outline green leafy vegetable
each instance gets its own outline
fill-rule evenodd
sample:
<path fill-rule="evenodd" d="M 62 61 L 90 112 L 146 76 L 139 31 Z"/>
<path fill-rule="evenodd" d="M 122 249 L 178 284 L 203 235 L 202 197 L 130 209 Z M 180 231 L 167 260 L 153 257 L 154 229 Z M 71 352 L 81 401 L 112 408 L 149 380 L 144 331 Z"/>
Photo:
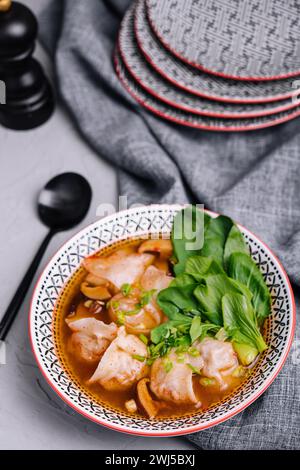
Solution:
<path fill-rule="evenodd" d="M 233 221 L 229 218 L 225 216 L 219 216 L 213 219 L 210 219 L 209 223 L 206 228 L 204 235 L 204 244 L 199 254 L 202 256 L 214 258 L 220 265 L 223 265 L 224 250 L 227 238 L 230 231 L 233 225 Z"/>
<path fill-rule="evenodd" d="M 189 332 L 191 340 L 192 345 L 197 339 L 201 341 L 204 337 L 208 335 L 208 333 L 215 333 L 219 330 L 219 326 L 211 323 L 203 323 L 201 322 L 201 318 L 199 316 L 195 316 L 191 322 L 191 326 Z"/>
<path fill-rule="evenodd" d="M 176 342 L 176 351 L 179 352 L 186 352 L 189 348 L 191 343 L 189 335 L 185 335 L 177 337 Z"/>
<path fill-rule="evenodd" d="M 214 324 L 222 326 L 223 324 L 222 309 L 222 299 L 224 295 L 231 292 L 243 294 L 250 298 L 251 298 L 251 293 L 247 288 L 247 287 L 223 274 L 218 274 L 205 277 L 200 285 L 195 289 L 194 294 L 198 301 L 201 311 L 203 311 L 207 319 Z"/>
<path fill-rule="evenodd" d="M 162 357 L 168 354 L 172 348 L 181 349 L 189 348 L 190 344 L 191 344 L 189 335 L 180 333 L 177 329 L 166 323 L 166 328 L 156 331 L 159 327 L 155 328 L 151 333 L 151 341 L 154 343 L 149 346 L 150 358 L 152 361 L 159 357 Z"/>
<path fill-rule="evenodd" d="M 190 330 L 189 331 L 192 343 L 199 337 L 201 336 L 202 332 L 202 324 L 201 319 L 199 316 L 195 316 L 192 321 L 191 324 Z"/>
<path fill-rule="evenodd" d="M 191 256 L 198 254 L 203 245 L 205 224 L 206 225 L 211 218 L 203 211 L 199 211 L 195 206 L 188 206 L 177 214 L 174 219 L 171 238 L 173 246 L 175 258 L 176 258 L 177 262 L 174 267 L 174 271 L 177 276 L 184 271 L 186 260 Z"/>
<path fill-rule="evenodd" d="M 249 249 L 239 228 L 234 224 L 231 229 L 228 235 L 225 245 L 224 252 L 224 256 L 223 260 L 225 267 L 227 267 L 230 256 L 234 253 L 243 253 L 249 256 L 250 258 Z"/>
<path fill-rule="evenodd" d="M 195 281 L 191 284 L 187 284 L 184 286 L 175 286 L 171 283 L 169 287 L 159 292 L 157 299 L 157 303 L 166 315 L 171 319 L 173 319 L 173 316 L 177 313 L 185 312 L 187 313 L 192 311 L 194 312 L 198 311 L 198 305 L 197 301 L 193 295 L 193 291 L 194 291 L 197 285 Z"/>
<path fill-rule="evenodd" d="M 221 327 L 215 336 L 216 339 L 220 341 L 226 341 L 228 338 L 228 336 L 223 326 L 222 329 Z"/>
<path fill-rule="evenodd" d="M 171 282 L 170 287 L 185 287 L 189 286 L 193 284 L 195 287 L 197 284 L 197 283 L 194 278 L 194 277 L 186 273 L 183 273 L 179 275 Z"/>
<path fill-rule="evenodd" d="M 234 341 L 233 343 L 233 347 L 238 356 L 240 361 L 244 366 L 248 366 L 249 365 L 254 361 L 258 354 L 258 352 L 257 348 L 245 343 L 239 343 Z"/>
<path fill-rule="evenodd" d="M 185 269 L 185 273 L 183 275 L 188 275 L 192 277 L 199 282 L 207 275 L 220 274 L 225 274 L 225 273 L 221 265 L 217 261 L 210 257 L 196 256 L 192 256 L 187 260 Z"/>
<path fill-rule="evenodd" d="M 261 272 L 251 257 L 243 253 L 232 253 L 228 261 L 228 275 L 237 280 L 248 287 L 253 294 L 252 301 L 256 314 L 259 326 L 261 326 L 266 318 L 270 314 L 271 304 L 271 296 L 268 287 L 267 287 Z"/>
<path fill-rule="evenodd" d="M 242 364 L 247 354 L 245 348 L 245 346 L 249 346 L 248 354 L 252 351 L 253 355 L 256 348 L 257 353 L 265 350 L 267 346 L 256 323 L 256 319 L 254 310 L 250 300 L 243 295 L 236 293 L 228 293 L 222 297 L 222 308 L 224 327 L 228 335 L 232 340 L 234 345 L 238 345 L 237 353 L 241 352 L 239 345 L 244 345 L 243 350 L 243 358 L 241 355 L 240 357 Z"/>
<path fill-rule="evenodd" d="M 169 337 L 171 332 L 172 326 L 170 322 L 166 322 L 158 326 L 151 331 L 151 342 L 157 345 L 158 344 L 165 339 Z"/>
<path fill-rule="evenodd" d="M 223 216 L 213 218 L 193 207 L 189 206 L 175 216 L 172 234 L 175 264 L 174 268 L 175 278 L 167 288 L 158 293 L 157 300 L 158 305 L 168 318 L 167 322 L 158 326 L 151 331 L 150 341 L 147 345 L 150 356 L 147 363 L 152 363 L 156 358 L 166 356 L 174 347 L 179 361 L 185 361 L 185 354 L 198 354 L 198 350 L 192 346 L 195 341 L 202 341 L 205 336 L 213 336 L 222 341 L 231 341 L 242 365 L 249 365 L 258 354 L 267 347 L 259 329 L 265 318 L 270 314 L 271 297 L 261 272 L 252 259 L 243 236 L 236 224 L 230 218 Z M 150 301 L 154 292 L 148 292 L 137 307 L 142 307 Z"/>

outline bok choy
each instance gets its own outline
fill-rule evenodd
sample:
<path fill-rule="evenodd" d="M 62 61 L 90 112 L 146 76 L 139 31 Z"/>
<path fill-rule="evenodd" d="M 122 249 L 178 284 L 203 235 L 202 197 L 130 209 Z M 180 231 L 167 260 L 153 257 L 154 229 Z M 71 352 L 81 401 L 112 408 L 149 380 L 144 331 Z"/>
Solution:
<path fill-rule="evenodd" d="M 162 356 L 172 346 L 177 347 L 181 343 L 188 347 L 196 340 L 201 340 L 206 336 L 215 336 L 231 342 L 243 365 L 249 365 L 260 352 L 264 351 L 267 347 L 260 330 L 261 326 L 271 310 L 271 296 L 262 274 L 250 255 L 248 247 L 238 227 L 229 217 L 221 216 L 214 218 L 190 206 L 179 213 L 174 220 L 177 224 L 177 229 L 173 228 L 171 237 L 174 250 L 174 270 L 175 278 L 167 289 L 162 290 L 157 297 L 157 303 L 168 318 L 167 322 L 154 329 L 151 334 L 152 348 Z M 177 240 L 178 226 L 181 222 L 181 238 Z M 201 240 L 201 234 L 205 234 L 202 243 L 189 243 Z"/>

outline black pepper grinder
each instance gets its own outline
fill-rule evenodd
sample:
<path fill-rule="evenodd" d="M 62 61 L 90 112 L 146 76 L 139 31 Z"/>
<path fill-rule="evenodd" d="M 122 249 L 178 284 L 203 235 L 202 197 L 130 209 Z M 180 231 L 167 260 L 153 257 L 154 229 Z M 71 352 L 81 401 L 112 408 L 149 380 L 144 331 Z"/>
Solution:
<path fill-rule="evenodd" d="M 54 108 L 54 100 L 52 90 L 40 64 L 32 56 L 38 31 L 38 23 L 32 12 L 23 4 L 9 0 L 0 0 L 0 83 L 5 99 L 0 100 L 0 124 L 8 128 L 19 130 L 25 130 L 34 128 L 42 124 L 50 118 Z"/>

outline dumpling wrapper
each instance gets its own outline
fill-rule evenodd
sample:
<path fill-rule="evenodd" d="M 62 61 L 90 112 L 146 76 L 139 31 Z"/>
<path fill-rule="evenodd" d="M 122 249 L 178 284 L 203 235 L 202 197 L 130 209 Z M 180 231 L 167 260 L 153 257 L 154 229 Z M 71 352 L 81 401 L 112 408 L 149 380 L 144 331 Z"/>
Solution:
<path fill-rule="evenodd" d="M 91 363 L 98 361 L 111 342 L 117 335 L 117 327 L 115 323 L 112 323 L 108 325 L 101 321 L 94 318 L 80 318 L 82 319 L 72 321 L 71 319 L 67 319 L 66 321 L 69 327 L 73 332 L 69 340 L 68 347 L 71 353 L 77 356 L 77 358 L 84 362 Z"/>
<path fill-rule="evenodd" d="M 141 277 L 140 282 L 141 289 L 134 288 L 130 291 L 129 295 L 125 296 L 121 293 L 118 294 L 111 299 L 109 310 L 110 317 L 113 321 L 118 322 L 118 312 L 122 312 L 124 313 L 123 317 L 124 323 L 128 332 L 134 334 L 143 334 L 148 335 L 152 329 L 159 325 L 163 319 L 163 315 L 156 302 L 156 297 L 159 291 L 168 287 L 173 278 L 167 275 L 162 271 L 153 266 L 149 266 Z M 148 303 L 138 310 L 138 312 L 133 316 L 131 312 L 135 311 L 141 299 L 142 292 L 147 292 L 155 290 Z M 130 313 L 126 316 L 126 312 Z"/>
<path fill-rule="evenodd" d="M 157 296 L 158 292 L 168 287 L 170 283 L 174 278 L 165 274 L 164 272 L 154 266 L 149 266 L 145 271 L 140 280 L 140 285 L 143 290 L 148 291 L 155 289 Z"/>
<path fill-rule="evenodd" d="M 158 358 L 154 362 L 151 369 L 150 386 L 151 390 L 159 399 L 172 402 L 181 405 L 193 405 L 201 406 L 201 403 L 197 397 L 194 390 L 192 377 L 193 375 L 193 370 L 188 364 L 200 370 L 203 368 L 203 360 L 200 355 L 195 357 L 190 355 L 187 353 L 184 354 L 184 359 L 179 358 L 173 347 L 167 357 Z M 172 362 L 172 367 L 168 372 L 166 366 L 166 360 Z"/>
<path fill-rule="evenodd" d="M 147 351 L 146 345 L 137 337 L 131 334 L 127 334 L 124 326 L 119 328 L 117 337 L 110 345 L 102 357 L 95 372 L 89 381 L 90 384 L 98 382 L 107 390 L 115 391 L 120 390 L 128 390 L 139 380 L 147 375 L 148 371 L 148 366 L 146 365 Z M 143 362 L 133 357 L 135 355 L 146 359 Z"/>
<path fill-rule="evenodd" d="M 100 278 L 106 279 L 119 289 L 125 284 L 132 284 L 137 282 L 143 274 L 146 268 L 154 261 L 155 257 L 154 255 L 146 253 L 143 254 L 133 253 L 126 249 L 121 249 L 106 257 L 93 256 L 85 259 L 83 265 L 88 272 Z"/>
<path fill-rule="evenodd" d="M 236 354 L 231 343 L 222 341 L 207 337 L 200 343 L 197 347 L 203 359 L 204 365 L 201 373 L 206 377 L 215 379 L 220 386 L 220 390 L 224 390 L 229 386 L 224 379 L 224 377 L 229 376 L 236 368 L 239 364 Z"/>

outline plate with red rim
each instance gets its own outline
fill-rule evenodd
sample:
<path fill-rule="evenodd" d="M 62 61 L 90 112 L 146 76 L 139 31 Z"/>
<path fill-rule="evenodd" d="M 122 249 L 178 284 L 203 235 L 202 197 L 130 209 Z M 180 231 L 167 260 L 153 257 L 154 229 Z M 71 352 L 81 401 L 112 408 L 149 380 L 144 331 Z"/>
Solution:
<path fill-rule="evenodd" d="M 137 42 L 145 58 L 156 71 L 167 80 L 179 88 L 201 97 L 217 101 L 239 103 L 264 103 L 283 100 L 287 99 L 291 97 L 295 97 L 299 94 L 300 76 L 279 80 L 263 82 L 243 81 L 239 81 L 231 80 L 216 76 L 210 75 L 194 68 L 178 59 L 166 50 L 156 36 L 150 26 L 148 21 L 145 0 L 138 0 L 136 5 L 135 26 L 135 30 Z"/>
<path fill-rule="evenodd" d="M 290 98 L 282 101 L 277 102 L 250 104 L 227 103 L 219 102 L 200 97 L 185 91 L 172 84 L 155 71 L 145 59 L 137 44 L 134 29 L 134 20 L 135 8 L 133 5 L 125 15 L 120 29 L 119 40 L 119 48 L 122 59 L 128 70 L 136 81 L 149 93 L 158 99 L 176 108 L 192 113 L 209 116 L 223 118 L 249 118 L 274 114 L 297 107 L 299 100 Z"/>
<path fill-rule="evenodd" d="M 243 410 L 252 403 L 268 388 L 280 371 L 287 357 L 292 343 L 295 327 L 295 305 L 293 293 L 286 273 L 279 261 L 267 246 L 246 228 L 239 226 L 249 247 L 252 258 L 261 270 L 272 295 L 272 311 L 265 324 L 265 339 L 269 346 L 260 356 L 251 373 L 239 387 L 221 401 L 204 410 L 199 410 L 179 418 L 166 418 L 151 420 L 141 416 L 135 416 L 116 409 L 98 399 L 80 384 L 60 353 L 56 313 L 58 304 L 63 294 L 80 268 L 85 257 L 123 243 L 132 238 L 141 238 L 160 233 L 166 237 L 170 235 L 174 217 L 182 207 L 178 205 L 151 205 L 131 209 L 108 216 L 83 229 L 63 245 L 49 262 L 42 273 L 34 290 L 29 315 L 29 332 L 33 351 L 40 370 L 51 387 L 69 406 L 92 421 L 117 431 L 144 436 L 173 436 L 186 434 L 206 429 L 225 421 Z M 213 218 L 217 214 L 210 213 Z"/>
<path fill-rule="evenodd" d="M 296 2 L 277 0 L 268 1 L 264 0 L 249 0 L 245 3 L 234 0 L 183 0 L 145 0 L 150 23 L 157 36 L 168 50 L 183 61 L 199 69 L 218 76 L 238 80 L 252 80 L 263 81 L 280 79 L 300 75 L 300 59 L 299 55 L 300 37 L 300 4 Z"/>
<path fill-rule="evenodd" d="M 121 55 L 116 50 L 115 59 L 115 66 L 116 72 L 120 80 L 124 87 L 128 92 L 139 104 L 159 117 L 177 124 L 193 128 L 211 131 L 233 132 L 250 131 L 266 128 L 283 123 L 300 116 L 300 106 L 274 115 L 266 116 L 262 116 L 254 118 L 232 119 L 224 119 L 196 114 L 187 112 L 169 105 L 162 101 L 156 98 L 145 90 L 132 76 L 128 71 L 122 60 Z"/>

